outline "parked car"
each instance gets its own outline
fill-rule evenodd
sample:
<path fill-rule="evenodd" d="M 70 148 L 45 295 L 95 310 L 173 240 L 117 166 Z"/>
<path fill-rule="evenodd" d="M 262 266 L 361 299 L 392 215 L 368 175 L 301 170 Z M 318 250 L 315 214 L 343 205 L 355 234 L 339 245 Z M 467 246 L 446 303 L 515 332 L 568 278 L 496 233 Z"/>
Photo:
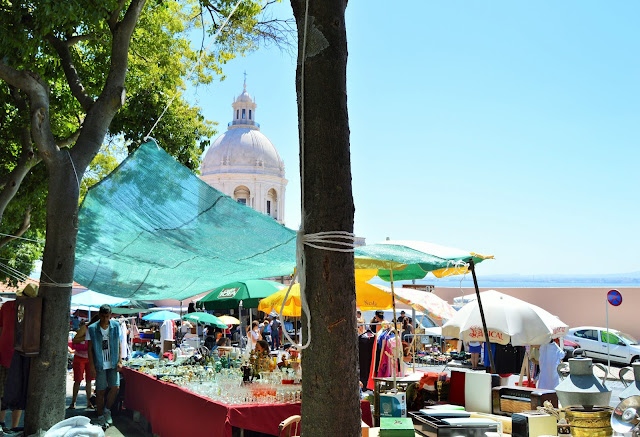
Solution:
<path fill-rule="evenodd" d="M 587 327 L 579 327 L 570 329 L 568 334 L 564 339 L 577 343 L 580 348 L 584 350 L 584 355 L 590 358 L 607 361 L 607 350 L 609 350 L 610 360 L 625 365 L 627 365 L 637 361 L 640 362 L 640 345 L 637 340 L 628 334 L 610 328 L 608 334 L 606 328 L 586 326 Z"/>
<path fill-rule="evenodd" d="M 563 351 L 564 349 L 565 355 L 563 361 L 569 361 L 567 360 L 574 357 L 574 350 L 578 348 L 579 346 L 578 344 L 572 341 L 562 337 L 561 342 Z"/>

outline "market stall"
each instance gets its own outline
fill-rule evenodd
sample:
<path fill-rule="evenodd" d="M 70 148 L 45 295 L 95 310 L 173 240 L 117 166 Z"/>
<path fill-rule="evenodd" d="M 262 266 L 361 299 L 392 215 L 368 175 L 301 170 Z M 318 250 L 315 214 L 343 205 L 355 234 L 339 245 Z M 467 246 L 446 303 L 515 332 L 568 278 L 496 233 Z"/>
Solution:
<path fill-rule="evenodd" d="M 291 415 L 300 414 L 302 403 L 236 404 L 227 404 L 204 397 L 171 383 L 159 380 L 154 377 L 132 369 L 124 368 L 122 373 L 126 381 L 125 400 L 125 408 L 141 413 L 151 425 L 154 434 L 163 435 L 203 435 L 203 429 L 206 429 L 206 435 L 230 437 L 234 427 L 278 436 L 278 426 L 280 422 Z M 373 425 L 370 405 L 368 401 L 361 401 L 362 419 L 369 425 Z"/>

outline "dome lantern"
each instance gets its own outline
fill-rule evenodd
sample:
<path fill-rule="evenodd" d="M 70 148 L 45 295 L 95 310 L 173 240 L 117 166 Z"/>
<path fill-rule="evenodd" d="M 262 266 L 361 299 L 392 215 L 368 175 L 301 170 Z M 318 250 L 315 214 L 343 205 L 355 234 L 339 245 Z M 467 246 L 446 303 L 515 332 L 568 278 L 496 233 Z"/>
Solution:
<path fill-rule="evenodd" d="M 246 89 L 246 73 L 243 87 L 243 91 L 238 97 L 234 99 L 234 103 L 232 104 L 233 110 L 233 121 L 229 123 L 228 128 L 230 129 L 238 127 L 246 128 L 247 127 L 259 130 L 260 126 L 259 124 L 255 122 L 255 110 L 257 106 L 255 102 Z"/>

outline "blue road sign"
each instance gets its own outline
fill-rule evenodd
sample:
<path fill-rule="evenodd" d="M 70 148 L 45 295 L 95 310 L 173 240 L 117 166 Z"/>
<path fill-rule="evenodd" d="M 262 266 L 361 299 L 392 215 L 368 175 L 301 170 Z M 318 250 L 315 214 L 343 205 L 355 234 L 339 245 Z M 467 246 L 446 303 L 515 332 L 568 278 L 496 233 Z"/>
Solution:
<path fill-rule="evenodd" d="M 617 290 L 613 289 L 615 290 L 610 290 L 607 294 L 607 299 L 610 304 L 614 306 L 619 306 L 622 302 L 622 297 L 621 293 Z"/>

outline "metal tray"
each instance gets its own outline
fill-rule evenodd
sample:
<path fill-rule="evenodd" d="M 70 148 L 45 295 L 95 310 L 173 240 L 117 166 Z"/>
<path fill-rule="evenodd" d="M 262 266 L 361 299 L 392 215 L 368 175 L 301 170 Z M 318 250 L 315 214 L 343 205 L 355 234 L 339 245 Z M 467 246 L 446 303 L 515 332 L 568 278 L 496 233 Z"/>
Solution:
<path fill-rule="evenodd" d="M 415 430 L 421 435 L 429 437 L 456 437 L 460 436 L 471 437 L 485 437 L 485 432 L 497 432 L 498 427 L 498 423 L 487 425 L 452 425 L 442 421 L 443 417 L 432 417 L 420 412 L 408 412 L 413 421 Z"/>

